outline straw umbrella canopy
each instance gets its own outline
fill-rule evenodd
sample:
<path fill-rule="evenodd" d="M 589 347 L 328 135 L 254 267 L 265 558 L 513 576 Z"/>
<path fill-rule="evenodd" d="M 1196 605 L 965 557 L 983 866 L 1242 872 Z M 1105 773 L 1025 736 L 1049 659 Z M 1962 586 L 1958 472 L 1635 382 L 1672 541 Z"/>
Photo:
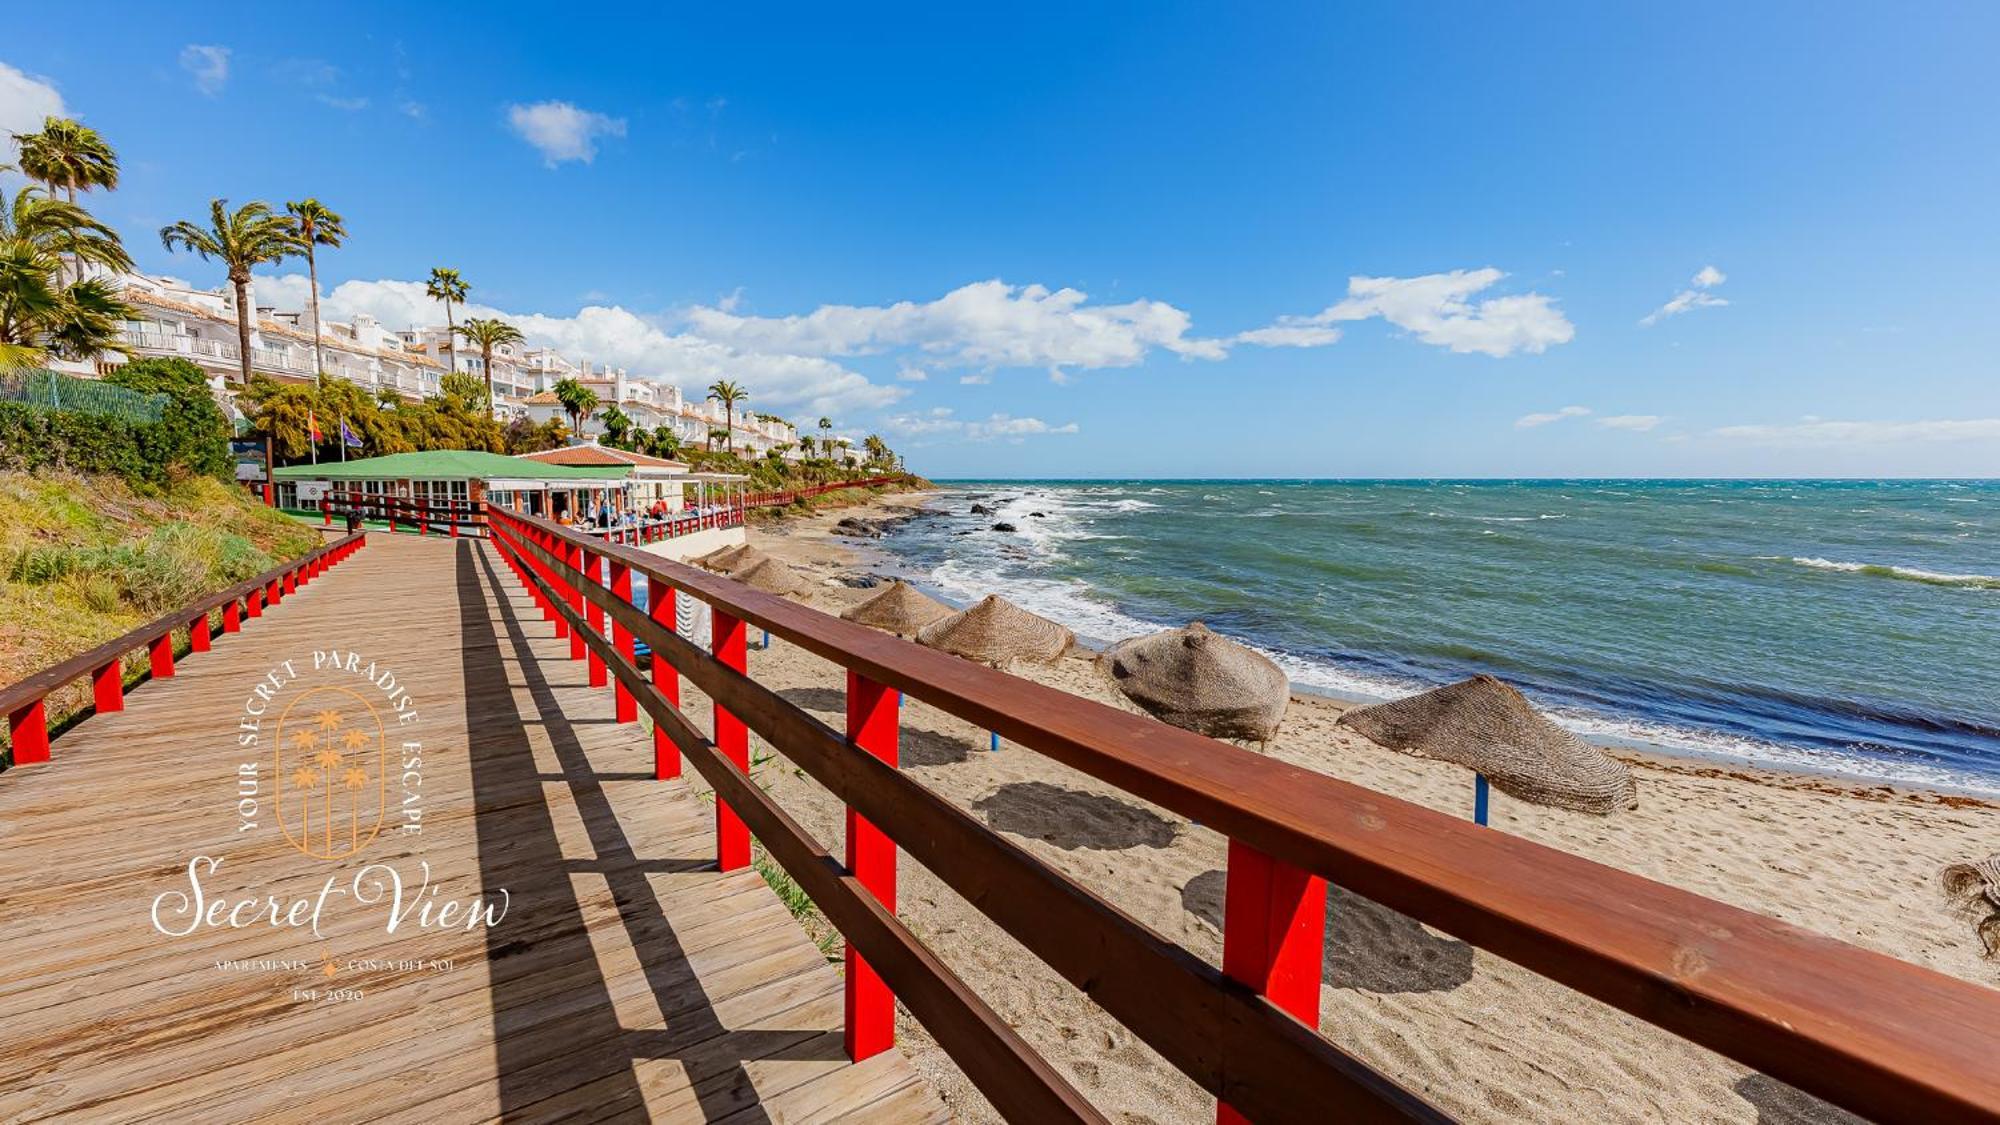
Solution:
<path fill-rule="evenodd" d="M 1275 736 L 1290 698 L 1290 682 L 1280 667 L 1263 655 L 1218 635 L 1198 621 L 1186 627 L 1124 640 L 1103 654 L 1099 662 L 1120 692 L 1148 713 L 1172 725 L 1214 737 L 1266 741 Z"/>
<path fill-rule="evenodd" d="M 773 557 L 766 557 L 749 565 L 733 569 L 729 576 L 736 581 L 760 591 L 782 595 L 796 594 L 805 588 L 806 582 L 795 569 L 783 560 Z"/>
<path fill-rule="evenodd" d="M 996 595 L 989 595 L 968 609 L 937 620 L 917 632 L 918 643 L 998 667 L 1017 660 L 1049 663 L 1060 657 L 1075 640 L 1072 631 L 1061 625 L 1032 613 Z"/>
<path fill-rule="evenodd" d="M 727 556 L 709 564 L 710 569 L 722 574 L 734 576 L 775 557 L 754 546 L 746 545 Z"/>
<path fill-rule="evenodd" d="M 735 556 L 748 548 L 748 544 L 729 544 L 688 560 L 694 565 L 717 572 Z"/>
<path fill-rule="evenodd" d="M 1390 749 L 1457 763 L 1477 771 L 1503 792 L 1526 801 L 1601 815 L 1636 806 L 1636 787 L 1626 766 L 1542 717 L 1517 690 L 1487 675 L 1481 676 L 1388 703 L 1354 709 L 1341 716 L 1339 723 Z"/>
<path fill-rule="evenodd" d="M 899 580 L 842 613 L 844 619 L 906 637 L 914 636 L 927 626 L 954 613 L 950 607 L 928 596 L 906 583 Z"/>
<path fill-rule="evenodd" d="M 1950 864 L 1940 872 L 1940 881 L 1948 901 L 1955 911 L 1970 922 L 1984 945 L 1988 957 L 2000 957 L 2000 852 L 1982 861 Z"/>

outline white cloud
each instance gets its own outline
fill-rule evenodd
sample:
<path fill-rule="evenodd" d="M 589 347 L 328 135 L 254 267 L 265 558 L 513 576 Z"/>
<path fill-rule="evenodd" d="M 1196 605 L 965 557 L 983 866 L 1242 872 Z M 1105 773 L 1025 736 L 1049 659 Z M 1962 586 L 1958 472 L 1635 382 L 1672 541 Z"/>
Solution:
<path fill-rule="evenodd" d="M 1338 341 L 1342 334 L 1339 329 L 1298 322 L 1298 318 L 1281 318 L 1280 322 L 1271 326 L 1239 333 L 1232 338 L 1232 342 L 1268 347 L 1289 347 L 1306 348 L 1330 345 Z"/>
<path fill-rule="evenodd" d="M 1649 432 L 1666 420 L 1664 416 L 1650 415 L 1614 415 L 1596 419 L 1596 424 L 1603 427 L 1636 432 Z"/>
<path fill-rule="evenodd" d="M 992 381 L 991 375 L 982 373 L 973 373 L 960 376 L 958 381 L 960 385 L 989 385 Z"/>
<path fill-rule="evenodd" d="M 332 108 L 351 112 L 366 109 L 371 101 L 365 97 L 341 97 L 322 94 L 315 97 L 317 101 Z"/>
<path fill-rule="evenodd" d="M 899 367 L 896 378 L 905 382 L 923 382 L 928 380 L 928 373 L 916 366 L 905 364 Z"/>
<path fill-rule="evenodd" d="M 1080 428 L 1074 422 L 1056 426 L 1035 417 L 1016 417 L 1003 413 L 995 413 L 983 420 L 957 419 L 950 407 L 937 407 L 926 412 L 894 415 L 884 420 L 884 428 L 904 437 L 949 437 L 974 442 L 1002 439 L 1013 441 L 1036 435 L 1066 435 L 1078 433 Z"/>
<path fill-rule="evenodd" d="M 231 49 L 218 45 L 188 44 L 179 53 L 179 65 L 193 77 L 196 88 L 205 95 L 214 96 L 220 93 L 225 86 L 230 73 Z"/>
<path fill-rule="evenodd" d="M 546 167 L 553 168 L 565 161 L 592 162 L 598 150 L 597 141 L 602 137 L 625 137 L 626 120 L 580 108 L 569 102 L 553 100 L 529 104 L 513 104 L 508 107 L 508 122 L 513 131 L 541 153 Z"/>
<path fill-rule="evenodd" d="M 722 308 L 696 307 L 689 313 L 691 325 L 704 336 L 753 348 L 819 355 L 866 355 L 907 347 L 942 360 L 983 367 L 1105 368 L 1136 365 L 1155 347 L 1190 358 L 1221 359 L 1227 352 L 1222 341 L 1189 337 L 1190 315 L 1164 302 L 1144 300 L 1115 305 L 1090 305 L 1086 294 L 1073 288 L 1053 290 L 1041 285 L 1014 286 L 996 279 L 968 284 L 926 303 L 904 301 L 885 306 L 825 305 L 808 314 L 776 318 L 740 316 Z"/>
<path fill-rule="evenodd" d="M 51 116 L 66 116 L 63 99 L 50 80 L 29 75 L 4 63 L 0 63 L 0 163 L 12 163 L 18 148 L 11 136 L 39 131 L 45 118 Z"/>
<path fill-rule="evenodd" d="M 1330 325 L 1379 317 L 1426 343 L 1459 352 L 1504 357 L 1520 352 L 1539 353 L 1574 339 L 1574 328 L 1547 296 L 1534 293 L 1492 297 L 1473 303 L 1468 299 L 1492 287 L 1507 275 L 1491 267 L 1406 278 L 1351 276 L 1346 298 L 1314 315 L 1281 317 L 1272 327 L 1238 335 L 1242 342 L 1310 346 L 1332 343 L 1337 337 Z M 1305 333 L 1315 327 L 1324 333 L 1316 338 Z M 1259 334 L 1277 334 L 1261 340 Z"/>
<path fill-rule="evenodd" d="M 720 378 L 735 379 L 753 391 L 753 407 L 821 414 L 887 407 L 907 395 L 905 388 L 875 384 L 862 375 L 826 358 L 743 349 L 692 333 L 672 331 L 660 322 L 615 305 L 590 305 L 569 316 L 511 312 L 476 303 L 461 307 L 458 316 L 498 316 L 519 328 L 533 345 L 551 347 L 569 358 L 626 367 L 634 376 L 678 384 L 690 394 Z M 425 295 L 423 282 L 395 280 L 362 281 L 344 282 L 322 297 L 323 312 L 331 320 L 347 320 L 366 312 L 391 330 L 442 322 L 442 306 Z M 304 274 L 255 277 L 255 303 L 293 310 L 304 307 L 310 287 Z"/>
<path fill-rule="evenodd" d="M 1590 408 L 1578 405 L 1570 405 L 1551 412 L 1531 413 L 1518 418 L 1514 423 L 1515 428 L 1525 429 L 1539 427 L 1573 417 L 1585 416 L 1592 413 Z"/>
<path fill-rule="evenodd" d="M 1713 265 L 1705 265 L 1691 280 L 1691 288 L 1684 289 L 1659 308 L 1641 319 L 1640 325 L 1649 327 L 1664 319 L 1698 308 L 1723 307 L 1729 304 L 1727 300 L 1708 291 L 1726 281 L 1728 276 Z"/>
<path fill-rule="evenodd" d="M 1794 424 L 1766 424 L 1726 426 L 1709 431 L 1709 436 L 1723 440 L 1763 446 L 1794 448 L 1980 441 L 2000 441 L 2000 418 L 1897 421 L 1852 421 L 1826 420 L 1810 416 Z"/>

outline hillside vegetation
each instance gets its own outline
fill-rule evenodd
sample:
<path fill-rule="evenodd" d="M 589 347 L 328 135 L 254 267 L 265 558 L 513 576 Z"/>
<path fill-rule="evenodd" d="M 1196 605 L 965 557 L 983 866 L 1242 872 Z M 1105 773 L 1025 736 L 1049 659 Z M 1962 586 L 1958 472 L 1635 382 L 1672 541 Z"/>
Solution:
<path fill-rule="evenodd" d="M 135 486 L 118 476 L 0 471 L 0 684 L 11 683 L 42 668 L 111 639 L 174 608 L 317 548 L 320 533 L 255 502 L 240 489 L 208 476 L 188 477 L 159 486 Z M 70 697 L 53 699 L 51 719 L 82 704 L 85 689 L 73 686 Z"/>

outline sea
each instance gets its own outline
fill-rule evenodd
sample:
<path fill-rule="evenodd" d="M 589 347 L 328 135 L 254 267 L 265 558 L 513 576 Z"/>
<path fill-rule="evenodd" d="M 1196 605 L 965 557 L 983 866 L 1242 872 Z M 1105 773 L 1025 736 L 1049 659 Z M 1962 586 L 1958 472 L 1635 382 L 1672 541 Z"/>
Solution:
<path fill-rule="evenodd" d="M 935 498 L 933 513 L 882 539 L 885 568 L 959 605 L 995 592 L 1100 644 L 1197 620 L 1272 657 L 1300 689 L 1355 700 L 1388 699 L 1484 672 L 1516 685 L 1558 722 L 1601 744 L 2000 796 L 2000 481 L 1440 480 L 950 481 Z"/>

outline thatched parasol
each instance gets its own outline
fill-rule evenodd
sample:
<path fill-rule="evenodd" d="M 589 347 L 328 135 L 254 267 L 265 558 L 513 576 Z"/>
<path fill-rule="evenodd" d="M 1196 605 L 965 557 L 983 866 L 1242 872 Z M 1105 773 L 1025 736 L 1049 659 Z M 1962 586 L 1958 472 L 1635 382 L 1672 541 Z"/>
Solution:
<path fill-rule="evenodd" d="M 774 557 L 752 545 L 747 545 L 722 559 L 711 564 L 711 569 L 726 575 L 737 575 Z"/>
<path fill-rule="evenodd" d="M 1468 680 L 1395 701 L 1348 711 L 1338 721 L 1387 748 L 1452 762 L 1474 769 L 1500 790 L 1522 800 L 1601 815 L 1636 806 L 1635 785 L 1626 766 L 1542 717 L 1515 688 L 1482 674 Z"/>
<path fill-rule="evenodd" d="M 805 581 L 793 567 L 781 559 L 767 556 L 748 565 L 733 569 L 728 575 L 735 580 L 756 590 L 782 595 L 793 595 L 807 587 Z"/>
<path fill-rule="evenodd" d="M 1284 672 L 1270 658 L 1218 635 L 1198 621 L 1188 626 L 1122 641 L 1098 658 L 1118 690 L 1147 712 L 1169 724 L 1213 737 L 1267 741 L 1276 734 L 1290 697 L 1290 683 Z"/>
<path fill-rule="evenodd" d="M 844 619 L 906 637 L 914 636 L 927 626 L 954 613 L 951 608 L 902 581 L 895 581 L 884 589 L 842 613 Z"/>
<path fill-rule="evenodd" d="M 1973 924 L 1976 933 L 1982 939 L 1987 957 L 2000 957 L 2000 853 L 1981 861 L 1950 864 L 1939 873 L 1942 888 L 1953 909 Z"/>
<path fill-rule="evenodd" d="M 1071 630 L 1025 610 L 995 595 L 989 595 L 968 609 L 933 622 L 919 631 L 916 638 L 921 644 L 998 667 L 1019 659 L 1047 663 L 1060 657 L 1075 640 Z"/>
<path fill-rule="evenodd" d="M 748 544 L 729 544 L 688 560 L 691 564 L 714 571 L 718 571 L 738 554 L 747 549 Z"/>

